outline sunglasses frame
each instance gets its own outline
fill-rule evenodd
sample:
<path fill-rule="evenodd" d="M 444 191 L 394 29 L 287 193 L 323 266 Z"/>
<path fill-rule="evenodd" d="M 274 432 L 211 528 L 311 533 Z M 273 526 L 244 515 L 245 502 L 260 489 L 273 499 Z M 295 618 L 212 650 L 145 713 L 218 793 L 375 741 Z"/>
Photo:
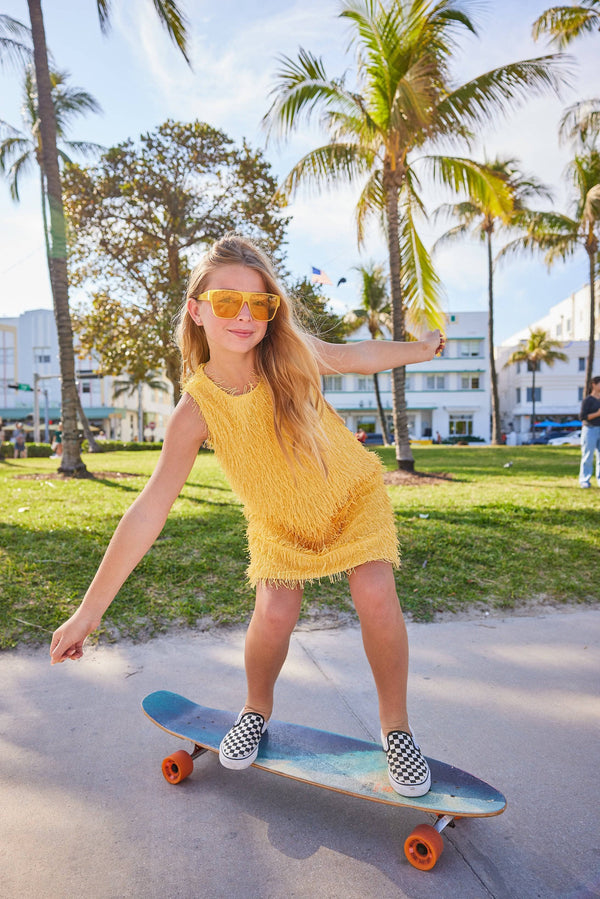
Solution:
<path fill-rule="evenodd" d="M 211 289 L 200 294 L 197 298 L 198 301 L 210 302 L 213 313 L 216 317 L 222 320 L 232 320 L 237 317 L 245 304 L 247 304 L 253 320 L 259 322 L 268 322 L 273 320 L 281 303 L 281 299 L 279 295 L 257 291 L 242 291 L 231 289 L 221 288 L 219 289 Z M 240 306 L 232 316 L 225 316 L 219 315 L 215 309 L 213 294 L 223 292 L 237 295 L 240 299 Z M 254 314 L 252 306 L 251 298 L 256 296 L 272 298 L 276 300 L 275 309 L 269 319 L 257 318 Z"/>

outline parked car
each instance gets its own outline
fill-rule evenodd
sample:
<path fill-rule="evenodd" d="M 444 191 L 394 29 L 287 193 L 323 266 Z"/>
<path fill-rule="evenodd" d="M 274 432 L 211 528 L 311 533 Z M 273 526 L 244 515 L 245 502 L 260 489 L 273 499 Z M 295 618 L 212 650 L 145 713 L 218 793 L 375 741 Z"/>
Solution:
<path fill-rule="evenodd" d="M 548 432 L 541 435 L 537 435 L 533 441 L 534 445 L 545 445 L 556 439 L 566 436 L 570 436 L 571 432 L 565 429 L 552 429 Z"/>
<path fill-rule="evenodd" d="M 581 445 L 581 429 L 579 429 L 562 436 L 553 438 L 548 441 L 548 445 L 554 446 L 567 445 Z"/>

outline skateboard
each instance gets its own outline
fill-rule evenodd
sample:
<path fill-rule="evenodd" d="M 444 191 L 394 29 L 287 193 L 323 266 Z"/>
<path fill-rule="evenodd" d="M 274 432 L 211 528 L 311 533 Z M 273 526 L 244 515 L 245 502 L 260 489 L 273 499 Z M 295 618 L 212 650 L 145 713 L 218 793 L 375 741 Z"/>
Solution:
<path fill-rule="evenodd" d="M 428 759 L 432 776 L 432 788 L 426 795 L 418 798 L 404 798 L 393 790 L 388 781 L 386 758 L 380 744 L 285 722 L 270 720 L 253 767 L 336 792 L 395 806 L 420 810 L 437 815 L 436 824 L 419 824 L 404 842 L 404 853 L 411 865 L 420 870 L 433 869 L 443 849 L 442 830 L 462 817 L 491 817 L 501 814 L 506 806 L 506 798 L 489 784 L 457 768 L 434 759 Z M 162 774 L 170 784 L 178 784 L 192 773 L 194 759 L 208 751 L 218 753 L 220 743 L 236 719 L 231 712 L 204 707 L 173 692 L 157 691 L 146 696 L 142 703 L 143 712 L 158 726 L 174 736 L 191 741 L 194 745 L 193 751 L 178 750 L 163 760 Z"/>

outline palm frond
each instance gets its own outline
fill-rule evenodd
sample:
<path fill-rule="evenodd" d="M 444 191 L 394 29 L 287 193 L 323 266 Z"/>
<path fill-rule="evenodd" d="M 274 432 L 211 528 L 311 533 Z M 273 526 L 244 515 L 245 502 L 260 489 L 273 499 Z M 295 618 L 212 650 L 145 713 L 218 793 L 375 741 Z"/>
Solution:
<path fill-rule="evenodd" d="M 471 228 L 466 223 L 462 223 L 455 226 L 444 233 L 434 242 L 431 252 L 434 255 L 448 244 L 452 244 L 458 239 L 462 238 L 470 232 Z"/>
<path fill-rule="evenodd" d="M 402 287 L 408 328 L 411 333 L 417 334 L 425 328 L 442 328 L 444 324 L 444 317 L 440 307 L 442 294 L 441 281 L 435 270 L 431 259 L 417 231 L 410 202 L 404 202 L 402 210 L 400 240 L 400 250 L 402 262 Z"/>
<path fill-rule="evenodd" d="M 426 156 L 418 160 L 430 170 L 434 179 L 458 193 L 465 193 L 474 202 L 478 204 L 490 214 L 503 220 L 507 220 L 512 212 L 513 204 L 511 190 L 506 181 L 496 175 L 486 166 L 469 159 L 461 157 L 435 156 Z"/>
<path fill-rule="evenodd" d="M 600 134 L 600 99 L 592 99 L 580 101 L 568 107 L 564 112 L 559 124 L 559 136 L 560 142 L 575 141 L 583 145 L 592 140 Z"/>
<path fill-rule="evenodd" d="M 338 144 L 332 143 L 313 150 L 304 156 L 293 168 L 288 174 L 278 189 L 276 196 L 279 200 L 293 196 L 301 185 L 313 186 L 316 191 L 340 181 L 348 183 L 369 171 L 372 159 L 353 144 Z"/>
<path fill-rule="evenodd" d="M 9 15 L 0 14 L 0 68 L 7 62 L 12 65 L 25 65 L 32 57 L 32 42 L 31 29 Z"/>
<path fill-rule="evenodd" d="M 496 123 L 499 117 L 514 111 L 515 107 L 535 96 L 542 96 L 550 91 L 559 96 L 560 89 L 570 84 L 571 71 L 568 66 L 569 58 L 558 53 L 505 65 L 487 72 L 461 86 L 447 96 L 437 107 L 438 131 L 450 135 L 456 127 L 480 129 L 484 125 Z"/>
<path fill-rule="evenodd" d="M 285 56 L 279 57 L 280 67 L 275 76 L 275 85 L 271 93 L 274 97 L 273 101 L 262 121 L 269 137 L 273 134 L 285 137 L 303 121 L 307 121 L 315 109 L 320 107 L 324 113 L 331 109 L 338 109 L 350 114 L 363 114 L 354 97 L 344 89 L 343 80 L 329 80 L 322 60 L 300 47 L 297 61 Z"/>
<path fill-rule="evenodd" d="M 65 145 L 74 152 L 80 154 L 85 157 L 93 157 L 98 155 L 106 150 L 106 147 L 93 142 L 81 141 L 65 141 Z"/>
<path fill-rule="evenodd" d="M 600 220 L 600 184 L 597 184 L 590 189 L 586 196 L 583 212 L 583 221 L 593 226 Z"/>
<path fill-rule="evenodd" d="M 583 5 L 559 6 L 548 9 L 534 21 L 532 28 L 532 36 L 536 41 L 542 36 L 548 36 L 551 42 L 555 43 L 559 48 L 563 49 L 576 39 L 600 28 L 600 8 L 594 0 L 588 0 L 587 4 Z"/>
<path fill-rule="evenodd" d="M 375 216 L 379 216 L 379 223 L 382 229 L 385 230 L 385 195 L 382 180 L 382 172 L 380 168 L 376 168 L 370 175 L 362 191 L 357 204 L 355 213 L 357 232 L 357 241 L 360 249 L 364 244 L 366 233 L 366 226 L 369 219 Z"/>

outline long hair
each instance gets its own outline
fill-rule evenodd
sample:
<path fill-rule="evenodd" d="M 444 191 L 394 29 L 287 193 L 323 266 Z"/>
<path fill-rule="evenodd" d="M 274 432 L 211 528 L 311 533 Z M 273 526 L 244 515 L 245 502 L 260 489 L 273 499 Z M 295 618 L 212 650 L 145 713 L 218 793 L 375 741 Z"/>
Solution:
<path fill-rule="evenodd" d="M 266 292 L 281 296 L 281 303 L 273 320 L 268 323 L 265 336 L 256 348 L 256 372 L 263 380 L 272 397 L 275 434 L 289 465 L 294 460 L 300 464 L 313 459 L 325 477 L 327 472 L 324 456 L 327 440 L 321 422 L 321 416 L 325 403 L 321 390 L 320 376 L 315 355 L 307 341 L 307 334 L 296 319 L 291 299 L 286 295 L 266 254 L 249 239 L 234 233 L 228 233 L 214 244 L 191 272 L 185 302 L 177 318 L 176 337 L 182 358 L 182 383 L 193 374 L 199 365 L 210 360 L 210 352 L 203 326 L 195 324 L 187 309 L 187 300 L 198 296 L 204 292 L 211 276 L 223 266 L 238 265 L 250 268 L 261 274 Z"/>

